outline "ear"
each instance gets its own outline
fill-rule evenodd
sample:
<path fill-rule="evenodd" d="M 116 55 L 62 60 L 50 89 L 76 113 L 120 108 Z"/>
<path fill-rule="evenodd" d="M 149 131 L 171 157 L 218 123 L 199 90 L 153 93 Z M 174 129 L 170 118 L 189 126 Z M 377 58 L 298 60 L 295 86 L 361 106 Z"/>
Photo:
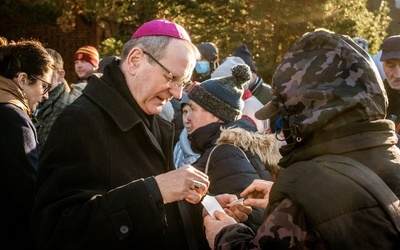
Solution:
<path fill-rule="evenodd" d="M 128 70 L 129 74 L 134 75 L 136 74 L 136 70 L 140 67 L 141 64 L 145 54 L 144 55 L 143 50 L 137 47 L 133 47 L 135 48 L 132 48 L 128 55 L 127 59 Z"/>
<path fill-rule="evenodd" d="M 60 82 L 64 79 L 65 75 L 65 70 L 60 70 L 59 73 L 59 77 L 58 82 Z"/>
<path fill-rule="evenodd" d="M 28 77 L 26 73 L 23 72 L 17 75 L 19 76 L 15 77 L 17 78 L 17 82 L 19 86 L 20 86 L 22 90 L 28 85 L 29 85 L 29 81 Z"/>

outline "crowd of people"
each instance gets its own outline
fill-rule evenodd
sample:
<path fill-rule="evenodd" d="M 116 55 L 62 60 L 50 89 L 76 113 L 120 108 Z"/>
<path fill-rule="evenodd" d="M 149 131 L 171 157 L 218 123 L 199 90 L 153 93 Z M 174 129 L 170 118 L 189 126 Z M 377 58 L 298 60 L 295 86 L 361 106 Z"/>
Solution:
<path fill-rule="evenodd" d="M 1 192 L 5 200 L 1 209 L 2 241 L 6 249 L 400 249 L 400 152 L 398 147 L 400 126 L 400 36 L 387 37 L 383 42 L 378 64 L 368 52 L 368 42 L 360 37 L 351 37 L 319 28 L 305 34 L 283 55 L 269 86 L 259 75 L 247 44 L 240 45 L 226 58 L 220 59 L 217 45 L 212 42 L 193 43 L 187 31 L 179 24 L 165 20 L 152 20 L 139 27 L 125 44 L 120 55 L 101 58 L 96 48 L 89 45 L 78 48 L 74 56 L 77 79 L 71 83 L 66 81 L 62 55 L 53 49 L 45 47 L 38 40 L 24 39 L 16 42 L 0 37 L 0 149 L 4 169 Z M 221 208 L 211 212 L 203 207 L 203 199 L 212 195 Z M 381 65 L 384 73 L 377 71 Z"/>

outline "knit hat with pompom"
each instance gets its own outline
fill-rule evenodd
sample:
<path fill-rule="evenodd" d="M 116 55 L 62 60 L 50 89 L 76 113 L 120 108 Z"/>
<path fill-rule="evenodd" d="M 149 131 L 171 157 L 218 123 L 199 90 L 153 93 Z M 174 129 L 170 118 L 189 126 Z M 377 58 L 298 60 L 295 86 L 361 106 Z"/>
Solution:
<path fill-rule="evenodd" d="M 225 122 L 229 122 L 240 119 L 242 114 L 241 112 L 244 105 L 242 98 L 244 90 L 243 85 L 249 81 L 251 77 L 251 69 L 245 64 L 240 64 L 231 68 L 232 76 L 216 78 L 212 78 L 203 82 L 200 84 L 195 86 L 189 94 L 189 98 L 206 110 Z"/>

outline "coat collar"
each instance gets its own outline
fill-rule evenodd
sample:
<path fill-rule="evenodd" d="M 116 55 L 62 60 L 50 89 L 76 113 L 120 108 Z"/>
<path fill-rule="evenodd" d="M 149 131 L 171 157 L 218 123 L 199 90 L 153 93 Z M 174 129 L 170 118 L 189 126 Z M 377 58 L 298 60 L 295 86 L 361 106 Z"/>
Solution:
<path fill-rule="evenodd" d="M 135 125 L 140 125 L 158 152 L 165 157 L 168 161 L 172 161 L 169 156 L 172 151 L 174 131 L 173 124 L 157 116 L 150 116 L 146 117 L 130 93 L 123 75 L 118 65 L 119 61 L 113 61 L 106 66 L 103 76 L 99 79 L 96 75 L 91 76 L 90 81 L 84 89 L 83 94 L 103 109 L 112 119 L 121 131 L 126 132 L 133 128 Z M 161 130 L 161 137 L 160 141 L 156 139 L 156 135 L 151 132 L 149 128 L 149 122 L 154 122 Z"/>
<path fill-rule="evenodd" d="M 192 132 L 188 137 L 191 142 L 191 147 L 195 153 L 203 154 L 208 148 L 213 147 L 216 141 L 220 137 L 221 131 L 221 127 L 225 128 L 232 127 L 238 127 L 244 129 L 248 131 L 256 131 L 255 126 L 247 119 L 243 118 L 229 123 L 222 123 L 214 122 L 199 128 Z"/>
<path fill-rule="evenodd" d="M 314 134 L 301 146 L 294 146 L 293 144 L 282 146 L 280 150 L 283 157 L 280 161 L 279 165 L 284 168 L 288 167 L 292 164 L 299 161 L 307 161 L 321 155 L 339 155 L 375 147 L 384 146 L 390 146 L 395 145 L 398 141 L 397 137 L 394 130 L 395 128 L 393 121 L 381 119 L 382 120 L 360 122 L 347 124 L 348 125 L 332 130 L 319 132 Z"/>
<path fill-rule="evenodd" d="M 24 93 L 23 93 L 18 85 L 10 79 L 0 76 L 0 103 L 8 103 L 12 104 L 16 106 L 22 110 L 29 116 L 31 117 L 32 113 L 28 105 L 27 99 L 25 97 Z"/>
<path fill-rule="evenodd" d="M 92 76 L 90 81 L 84 89 L 82 93 L 102 108 L 115 122 L 120 129 L 125 132 L 132 128 L 141 121 L 139 116 L 128 103 L 123 100 L 118 92 L 106 83 L 100 79 L 95 76 Z"/>

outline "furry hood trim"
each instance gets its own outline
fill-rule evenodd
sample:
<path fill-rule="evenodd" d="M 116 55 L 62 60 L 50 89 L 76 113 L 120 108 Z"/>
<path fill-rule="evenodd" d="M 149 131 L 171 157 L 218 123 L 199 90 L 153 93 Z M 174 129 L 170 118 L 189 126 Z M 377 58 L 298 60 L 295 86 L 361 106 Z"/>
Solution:
<path fill-rule="evenodd" d="M 249 151 L 258 155 L 268 171 L 279 170 L 278 163 L 282 157 L 279 150 L 281 144 L 276 138 L 274 134 L 265 134 L 254 132 L 250 132 L 240 128 L 234 127 L 225 128 L 221 127 L 221 133 L 219 138 L 216 142 L 215 145 L 227 144 L 231 144 L 244 150 Z"/>

